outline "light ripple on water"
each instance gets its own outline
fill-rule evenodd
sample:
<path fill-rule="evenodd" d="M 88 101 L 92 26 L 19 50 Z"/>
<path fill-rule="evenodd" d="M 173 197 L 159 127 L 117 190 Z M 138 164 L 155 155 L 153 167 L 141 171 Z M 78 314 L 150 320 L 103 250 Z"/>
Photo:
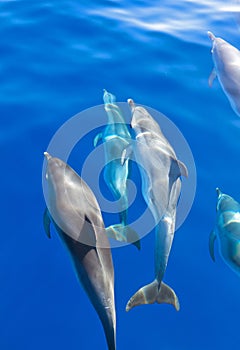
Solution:
<path fill-rule="evenodd" d="M 176 5 L 176 1 L 166 1 L 158 5 L 152 5 L 148 2 L 136 3 L 125 7 L 119 2 L 118 7 L 114 6 L 109 6 L 104 9 L 100 7 L 91 8 L 86 10 L 90 17 L 97 17 L 110 19 L 120 22 L 125 29 L 134 28 L 137 37 L 139 34 L 139 30 L 149 37 L 149 33 L 153 32 L 166 33 L 179 37 L 183 40 L 195 42 L 197 38 L 201 43 L 205 42 L 206 31 L 211 27 L 213 27 L 221 21 L 223 24 L 229 21 L 234 23 L 236 19 L 236 15 L 239 11 L 239 5 L 234 2 L 226 5 L 225 1 L 208 1 L 185 0 Z"/>

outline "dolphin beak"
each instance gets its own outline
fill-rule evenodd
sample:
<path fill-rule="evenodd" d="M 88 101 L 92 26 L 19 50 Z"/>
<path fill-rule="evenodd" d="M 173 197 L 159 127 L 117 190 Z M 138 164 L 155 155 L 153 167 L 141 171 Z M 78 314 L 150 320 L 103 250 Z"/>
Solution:
<path fill-rule="evenodd" d="M 132 112 L 133 112 L 134 108 L 135 108 L 135 104 L 133 100 L 132 99 L 128 99 L 127 102 Z"/>
<path fill-rule="evenodd" d="M 219 198 L 222 194 L 221 190 L 218 188 L 216 188 L 217 195 Z"/>
<path fill-rule="evenodd" d="M 50 154 L 48 152 L 44 152 L 44 155 L 47 160 L 47 161 L 51 159 L 52 158 Z"/>
<path fill-rule="evenodd" d="M 215 40 L 215 37 L 213 33 L 209 31 L 207 33 L 210 39 L 213 41 Z"/>

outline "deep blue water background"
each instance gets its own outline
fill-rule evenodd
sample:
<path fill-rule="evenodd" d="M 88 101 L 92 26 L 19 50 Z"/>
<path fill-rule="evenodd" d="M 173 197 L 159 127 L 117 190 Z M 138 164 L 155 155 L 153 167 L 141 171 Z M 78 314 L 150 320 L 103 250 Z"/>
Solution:
<path fill-rule="evenodd" d="M 211 261 L 208 251 L 208 236 L 215 222 L 216 186 L 240 201 L 239 177 L 240 121 L 232 110 L 218 82 L 210 90 L 207 80 L 212 68 L 210 49 L 211 44 L 206 34 L 208 29 L 240 48 L 239 15 L 234 2 L 228 4 L 224 1 L 131 1 L 19 1 L 0 1 L 0 59 L 1 85 L 0 100 L 1 122 L 0 138 L 2 166 L 1 185 L 0 304 L 0 350 L 26 349 L 106 349 L 105 340 L 100 323 L 84 292 L 77 282 L 67 253 L 56 235 L 49 241 L 43 231 L 42 216 L 45 206 L 41 184 L 43 153 L 56 130 L 70 117 L 87 108 L 102 103 L 102 88 L 117 94 L 118 100 L 123 101 L 131 97 L 164 113 L 177 125 L 189 143 L 194 156 L 198 175 L 197 190 L 194 204 L 186 221 L 176 233 L 164 281 L 173 287 L 180 299 L 181 309 L 179 314 L 169 305 L 141 306 L 125 314 L 125 305 L 130 296 L 142 285 L 151 281 L 153 274 L 153 257 L 154 235 L 148 235 L 142 242 L 141 254 L 132 246 L 113 250 L 116 282 L 117 332 L 117 349 L 201 350 L 237 348 L 240 341 L 239 325 L 240 303 L 240 279 L 222 262 L 216 248 L 216 264 Z"/>

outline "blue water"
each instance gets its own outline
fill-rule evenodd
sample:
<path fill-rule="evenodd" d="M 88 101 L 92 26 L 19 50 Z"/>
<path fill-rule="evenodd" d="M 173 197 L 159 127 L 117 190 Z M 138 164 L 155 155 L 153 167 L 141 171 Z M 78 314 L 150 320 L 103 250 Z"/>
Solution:
<path fill-rule="evenodd" d="M 176 233 L 164 281 L 172 286 L 180 299 L 181 308 L 179 314 L 169 305 L 153 305 L 138 307 L 126 314 L 125 305 L 129 298 L 140 286 L 151 281 L 153 277 L 153 257 L 154 237 L 152 233 L 143 239 L 141 253 L 131 246 L 113 250 L 115 273 L 117 320 L 117 349 L 205 350 L 237 348 L 240 341 L 239 325 L 240 303 L 240 279 L 222 262 L 216 248 L 216 264 L 211 261 L 208 251 L 208 236 L 215 223 L 216 186 L 240 201 L 239 179 L 240 121 L 231 108 L 217 80 L 209 89 L 208 78 L 212 68 L 211 43 L 206 33 L 208 29 L 240 48 L 239 14 L 235 2 L 186 0 L 181 2 L 171 0 L 158 2 L 150 1 L 11 1 L 0 1 L 0 58 L 1 85 L 0 100 L 1 122 L 0 138 L 2 167 L 1 186 L 0 303 L 0 350 L 26 349 L 106 349 L 106 343 L 100 322 L 84 292 L 77 282 L 67 253 L 54 231 L 51 240 L 47 239 L 42 226 L 42 216 L 45 206 L 41 183 L 43 155 L 53 134 L 66 120 L 82 110 L 102 103 L 102 89 L 105 88 L 117 95 L 119 102 L 131 97 L 137 102 L 154 108 L 165 114 L 177 125 L 190 145 L 195 161 L 198 176 L 196 197 L 188 218 Z"/>

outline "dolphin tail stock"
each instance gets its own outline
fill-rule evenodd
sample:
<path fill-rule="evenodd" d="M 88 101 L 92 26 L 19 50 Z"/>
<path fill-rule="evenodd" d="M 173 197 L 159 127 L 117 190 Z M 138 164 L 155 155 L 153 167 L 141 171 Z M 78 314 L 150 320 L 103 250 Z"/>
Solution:
<path fill-rule="evenodd" d="M 166 284 L 162 282 L 161 281 L 160 288 L 159 290 L 159 284 L 156 278 L 153 282 L 141 288 L 131 297 L 126 306 L 126 310 L 127 312 L 136 306 L 146 304 L 152 304 L 156 302 L 156 303 L 161 304 L 161 303 L 170 304 L 174 306 L 177 311 L 179 311 L 180 307 L 179 303 L 178 298 L 173 289 L 172 289 Z"/>
<path fill-rule="evenodd" d="M 136 231 L 129 226 L 130 225 L 125 226 L 121 224 L 114 224 L 116 225 L 112 225 L 106 228 L 106 232 L 107 236 L 121 242 L 127 242 L 132 244 L 136 246 L 139 251 L 141 249 L 141 245 L 139 236 Z"/>
<path fill-rule="evenodd" d="M 112 322 L 111 318 L 105 320 L 105 323 L 103 319 L 102 318 L 102 322 L 106 339 L 108 348 L 108 350 L 116 350 L 116 329 Z"/>

